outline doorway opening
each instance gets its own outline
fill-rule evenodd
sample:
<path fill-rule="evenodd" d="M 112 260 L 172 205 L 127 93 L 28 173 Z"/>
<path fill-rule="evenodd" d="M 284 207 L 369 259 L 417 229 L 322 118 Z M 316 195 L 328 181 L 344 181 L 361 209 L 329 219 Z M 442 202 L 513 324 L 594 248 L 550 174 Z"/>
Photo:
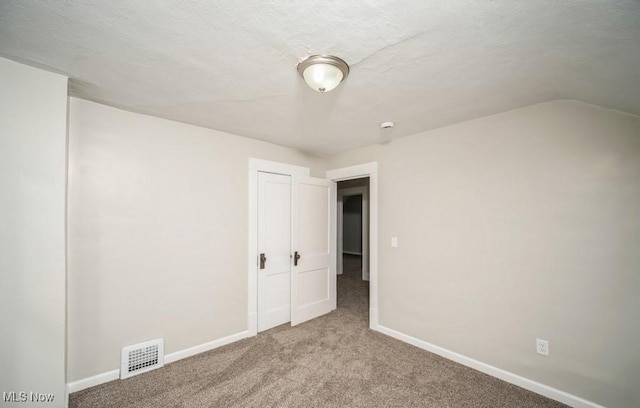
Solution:
<path fill-rule="evenodd" d="M 338 308 L 348 308 L 368 320 L 369 308 L 369 189 L 369 177 L 361 177 L 337 182 L 337 260 L 337 298 Z"/>
<path fill-rule="evenodd" d="M 327 171 L 326 178 L 337 183 L 357 179 L 368 178 L 368 206 L 362 206 L 368 209 L 369 230 L 368 235 L 368 239 L 362 240 L 367 244 L 368 256 L 363 256 L 363 261 L 368 263 L 369 280 L 368 287 L 368 302 L 369 306 L 368 321 L 369 328 L 375 330 L 379 330 L 378 319 L 378 162 L 369 162 L 348 167 L 338 168 Z M 337 230 L 337 219 L 334 219 L 334 224 Z M 344 276 L 344 270 L 342 275 L 336 275 L 340 277 Z M 336 271 L 338 266 L 336 258 Z"/>
<path fill-rule="evenodd" d="M 369 183 L 369 176 L 360 178 L 337 182 L 337 273 L 342 275 L 345 259 L 351 264 L 355 258 L 360 259 L 362 280 L 369 280 Z"/>

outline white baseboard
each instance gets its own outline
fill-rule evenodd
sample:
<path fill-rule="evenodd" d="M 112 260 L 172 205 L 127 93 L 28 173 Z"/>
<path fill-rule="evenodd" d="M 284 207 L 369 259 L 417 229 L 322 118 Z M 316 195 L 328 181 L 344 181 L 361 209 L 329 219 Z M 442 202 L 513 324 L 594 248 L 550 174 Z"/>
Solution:
<path fill-rule="evenodd" d="M 371 328 L 389 336 L 410 344 L 448 359 L 477 370 L 507 382 L 565 404 L 575 408 L 606 408 L 600 405 L 571 394 L 537 382 L 499 368 L 490 365 L 441 347 L 432 344 L 403 333 L 378 324 Z"/>
<path fill-rule="evenodd" d="M 118 379 L 120 373 L 119 369 L 115 369 L 110 371 L 76 381 L 67 384 L 68 394 L 79 391 L 111 381 Z"/>
<path fill-rule="evenodd" d="M 226 345 L 250 336 L 248 331 L 244 331 L 229 336 L 206 343 L 183 350 L 172 353 L 166 355 L 164 360 L 166 364 L 173 362 L 204 352 Z"/>
<path fill-rule="evenodd" d="M 164 355 L 164 360 L 165 364 L 171 363 L 188 357 L 220 347 L 248 337 L 249 337 L 249 331 L 244 331 L 229 336 L 179 351 Z M 120 373 L 120 369 L 116 369 L 107 372 L 73 382 L 67 384 L 67 390 L 68 394 L 79 391 L 108 382 L 119 379 Z"/>

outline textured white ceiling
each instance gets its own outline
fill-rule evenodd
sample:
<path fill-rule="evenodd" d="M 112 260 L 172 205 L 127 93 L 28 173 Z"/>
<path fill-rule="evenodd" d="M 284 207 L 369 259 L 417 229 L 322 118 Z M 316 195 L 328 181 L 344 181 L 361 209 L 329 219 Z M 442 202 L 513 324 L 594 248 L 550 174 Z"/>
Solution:
<path fill-rule="evenodd" d="M 266 1 L 144 1 L 66 0 L 36 1 L 4 0 L 0 1 L 0 55 L 69 75 L 72 95 L 130 110 L 177 120 L 289 146 L 320 155 L 328 155 L 381 141 L 380 121 L 395 120 L 394 138 L 510 109 L 559 98 L 576 99 L 640 115 L 640 2 L 591 0 L 462 0 Z M 323 95 L 308 89 L 295 70 L 298 62 L 310 54 L 334 54 L 348 61 L 352 72 L 339 88 Z"/>

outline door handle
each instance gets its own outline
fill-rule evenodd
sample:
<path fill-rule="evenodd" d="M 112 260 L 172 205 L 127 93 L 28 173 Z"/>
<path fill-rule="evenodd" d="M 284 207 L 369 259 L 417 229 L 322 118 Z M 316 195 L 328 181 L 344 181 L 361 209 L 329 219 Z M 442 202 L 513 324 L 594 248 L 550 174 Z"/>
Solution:
<path fill-rule="evenodd" d="M 294 266 L 297 266 L 298 265 L 298 261 L 301 257 L 299 253 L 296 251 L 294 254 Z"/>
<path fill-rule="evenodd" d="M 265 269 L 265 264 L 267 259 L 264 253 L 261 253 L 259 257 L 259 269 Z"/>

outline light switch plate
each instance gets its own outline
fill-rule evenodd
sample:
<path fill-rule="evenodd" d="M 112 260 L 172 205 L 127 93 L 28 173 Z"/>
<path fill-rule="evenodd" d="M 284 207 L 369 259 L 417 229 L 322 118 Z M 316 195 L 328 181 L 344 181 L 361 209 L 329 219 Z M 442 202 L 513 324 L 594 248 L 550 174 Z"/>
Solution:
<path fill-rule="evenodd" d="M 394 248 L 398 247 L 398 238 L 396 237 L 391 237 L 391 247 L 395 247 Z"/>

